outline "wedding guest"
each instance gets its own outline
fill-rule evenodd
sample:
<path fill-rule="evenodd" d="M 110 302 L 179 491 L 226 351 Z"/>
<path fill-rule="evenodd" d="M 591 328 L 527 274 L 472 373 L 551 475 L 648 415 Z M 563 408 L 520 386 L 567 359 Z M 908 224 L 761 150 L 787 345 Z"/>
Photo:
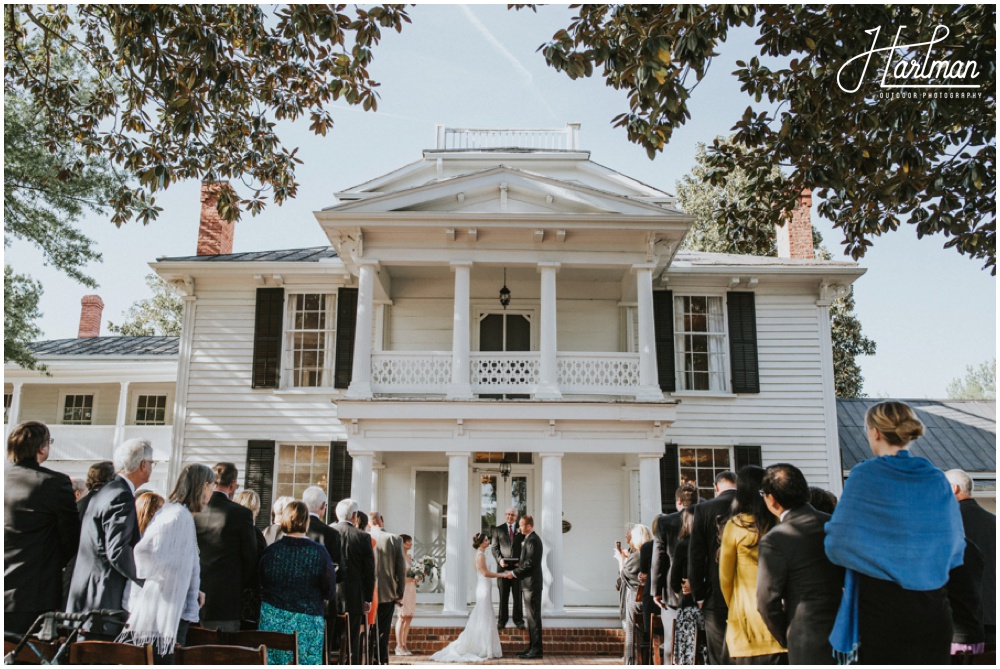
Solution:
<path fill-rule="evenodd" d="M 671 600 L 677 602 L 673 619 L 675 623 L 669 628 L 663 628 L 669 637 L 670 629 L 674 630 L 667 657 L 672 659 L 672 663 L 682 665 L 705 664 L 707 656 L 704 635 L 704 620 L 700 609 L 695 601 L 687 578 L 688 568 L 688 551 L 690 540 L 694 527 L 694 509 L 686 508 L 680 513 L 681 523 L 674 554 L 675 558 L 671 561 L 668 577 L 668 587 L 671 593 Z"/>
<path fill-rule="evenodd" d="M 137 522 L 140 535 L 143 535 L 155 515 L 163 506 L 165 502 L 164 498 L 159 494 L 149 490 L 138 493 L 135 500 Z"/>
<path fill-rule="evenodd" d="M 406 574 L 404 594 L 396 624 L 396 639 L 395 654 L 403 656 L 413 655 L 407 646 L 408 636 L 415 611 L 417 583 L 415 577 L 412 554 L 413 538 L 406 534 L 399 534 L 401 541 L 402 539 L 406 565 Z"/>
<path fill-rule="evenodd" d="M 370 513 L 371 535 L 375 541 L 376 585 L 378 606 L 377 610 L 378 644 L 378 659 L 383 664 L 389 664 L 389 638 L 392 627 L 392 620 L 396 609 L 401 606 L 405 590 L 406 572 L 407 568 L 402 540 L 399 536 L 384 530 L 385 518 L 378 510 Z"/>
<path fill-rule="evenodd" d="M 714 483 L 715 497 L 695 505 L 694 527 L 689 544 L 688 578 L 693 595 L 701 608 L 704 621 L 709 664 L 728 664 L 725 641 L 726 635 L 727 606 L 719 585 L 719 569 L 718 558 L 720 531 L 730 516 L 732 503 L 736 495 L 737 475 L 730 470 L 717 475 Z"/>
<path fill-rule="evenodd" d="M 980 594 L 985 566 L 983 554 L 972 541 L 966 538 L 963 564 L 950 570 L 947 586 L 948 599 L 952 614 L 953 632 L 951 647 L 952 664 L 974 664 L 975 656 L 985 652 L 986 640 Z"/>
<path fill-rule="evenodd" d="M 869 445 L 875 457 L 853 467 L 835 512 L 826 526 L 826 552 L 831 561 L 846 568 L 843 599 L 830 641 L 840 659 L 868 664 L 949 664 L 953 630 L 945 586 L 951 569 L 963 563 L 964 535 L 959 508 L 945 475 L 926 459 L 910 455 L 909 446 L 924 433 L 924 427 L 908 404 L 891 401 L 870 406 L 865 417 Z"/>
<path fill-rule="evenodd" d="M 832 564 L 826 556 L 824 548 L 824 526 L 831 516 L 815 509 L 808 503 L 809 489 L 803 473 L 792 465 L 783 463 L 767 467 L 761 489 L 765 505 L 780 522 L 760 539 L 757 596 L 757 608 L 768 628 L 781 645 L 788 649 L 789 664 L 834 664 L 834 658 L 828 638 L 836 617 L 843 584 L 843 569 Z"/>
<path fill-rule="evenodd" d="M 27 422 L 13 428 L 7 440 L 7 457 L 13 464 L 6 469 L 4 477 L 4 606 L 4 630 L 25 634 L 39 614 L 62 609 L 62 570 L 76 551 L 80 534 L 80 522 L 69 477 L 41 466 L 49 456 L 52 440 L 48 427 L 38 422 Z"/>
<path fill-rule="evenodd" d="M 369 644 L 368 648 L 369 658 L 369 664 L 376 663 L 372 661 L 377 651 L 377 645 L 373 648 L 371 645 L 372 640 L 378 636 L 374 632 L 377 621 L 377 611 L 379 603 L 378 594 L 378 555 L 376 551 L 376 542 L 375 538 L 371 536 L 369 518 L 365 512 L 359 511 L 357 515 L 357 526 L 359 530 L 369 537 L 373 551 L 374 569 L 374 573 L 375 577 L 370 609 L 366 612 L 366 620 L 369 630 Z"/>
<path fill-rule="evenodd" d="M 726 646 L 731 664 L 787 664 L 787 651 L 773 636 L 763 621 L 757 606 L 758 548 L 760 541 L 774 524 L 774 516 L 767 510 L 760 492 L 765 470 L 753 465 L 746 465 L 738 473 L 736 496 L 730 518 L 724 527 L 720 543 L 719 568 L 720 588 L 728 608 L 726 632 Z"/>
<path fill-rule="evenodd" d="M 638 640 L 634 638 L 637 617 L 641 614 L 641 600 L 639 599 L 642 588 L 640 561 L 640 550 L 643 544 L 652 540 L 652 532 L 644 525 L 638 524 L 631 527 L 628 535 L 630 552 L 616 548 L 614 556 L 617 561 L 625 595 L 625 618 L 623 622 L 623 626 L 625 633 L 625 664 L 639 664 L 642 660 L 633 652 Z"/>
<path fill-rule="evenodd" d="M 337 596 L 339 609 L 348 614 L 348 637 L 350 644 L 350 663 L 355 664 L 361 661 L 360 635 L 364 619 L 371 608 L 371 599 L 375 583 L 374 554 L 369 536 L 361 532 L 356 526 L 359 510 L 358 503 L 352 499 L 343 499 L 336 506 L 337 523 L 331 527 L 339 534 L 340 541 L 338 554 L 340 561 L 337 571 Z"/>
<path fill-rule="evenodd" d="M 298 659 L 300 664 L 325 664 L 323 649 L 325 625 L 325 601 L 336 597 L 336 575 L 328 550 L 306 537 L 309 515 L 308 509 L 304 503 L 294 500 L 284 506 L 280 520 L 285 536 L 266 548 L 259 565 L 262 588 L 262 599 L 259 628 L 263 631 L 298 632 Z M 292 653 L 268 649 L 268 661 L 277 664 L 288 664 Z"/>
<path fill-rule="evenodd" d="M 86 495 L 87 491 L 86 483 L 83 479 L 72 477 L 71 482 L 74 494 L 74 501 L 78 502 Z"/>
<path fill-rule="evenodd" d="M 972 498 L 973 482 L 967 473 L 960 469 L 953 469 L 945 473 L 959 506 L 965 535 L 982 552 L 985 564 L 980 595 L 982 607 L 981 615 L 983 620 L 987 643 L 996 644 L 996 535 L 997 521 L 996 516 L 982 507 Z"/>
<path fill-rule="evenodd" d="M 639 563 L 641 587 L 637 602 L 637 608 L 641 617 L 642 641 L 641 645 L 642 651 L 641 664 L 652 664 L 651 659 L 648 655 L 650 647 L 650 618 L 654 610 L 658 610 L 652 598 L 650 577 L 654 540 L 651 538 L 642 544 L 639 550 Z M 656 533 L 658 517 L 653 523 L 651 530 L 651 537 Z"/>
<path fill-rule="evenodd" d="M 816 510 L 832 516 L 837 504 L 837 497 L 831 492 L 811 485 L 809 488 L 810 499 L 810 503 Z"/>
<path fill-rule="evenodd" d="M 248 630 L 256 630 L 258 625 L 261 600 L 261 588 L 259 578 L 259 570 L 254 570 L 249 585 L 244 587 L 241 598 L 241 629 Z M 258 562 L 267 546 L 263 533 L 257 528 L 256 523 L 260 508 L 260 497 L 256 491 L 246 489 L 238 492 L 233 496 L 233 501 L 251 511 L 254 524 L 254 531 L 256 542 Z"/>
<path fill-rule="evenodd" d="M 215 473 L 205 465 L 189 464 L 181 471 L 167 502 L 152 517 L 134 551 L 137 576 L 145 581 L 141 587 L 132 587 L 128 600 L 129 619 L 118 641 L 140 645 L 153 644 L 156 664 L 172 664 L 175 644 L 184 645 L 189 626 L 198 620 L 202 596 L 200 592 L 200 567 L 194 517 L 209 501 L 215 481 Z M 147 497 L 156 493 L 147 493 L 139 497 Z"/>
<path fill-rule="evenodd" d="M 294 497 L 288 496 L 280 496 L 273 502 L 271 510 L 271 524 L 264 530 L 263 534 L 267 545 L 271 545 L 283 536 L 280 521 L 281 514 L 284 508 L 289 502 L 294 501 Z"/>
<path fill-rule="evenodd" d="M 101 461 L 90 466 L 87 473 L 86 482 L 88 493 L 82 498 L 78 500 L 77 505 L 80 517 L 82 519 L 95 493 L 101 489 L 115 477 L 115 469 L 113 461 Z"/>
<path fill-rule="evenodd" d="M 676 553 L 682 518 L 682 511 L 699 501 L 698 489 L 693 483 L 687 482 L 677 488 L 674 494 L 676 512 L 658 516 L 654 523 L 653 536 L 653 554 L 650 575 L 652 600 L 661 612 L 664 631 L 674 629 L 674 622 L 680 605 L 678 596 L 670 589 L 668 581 L 670 572 L 677 558 Z M 672 641 L 668 631 L 664 651 L 665 657 L 669 658 L 672 653 L 671 645 Z M 686 553 L 683 562 L 686 566 L 688 562 Z"/>

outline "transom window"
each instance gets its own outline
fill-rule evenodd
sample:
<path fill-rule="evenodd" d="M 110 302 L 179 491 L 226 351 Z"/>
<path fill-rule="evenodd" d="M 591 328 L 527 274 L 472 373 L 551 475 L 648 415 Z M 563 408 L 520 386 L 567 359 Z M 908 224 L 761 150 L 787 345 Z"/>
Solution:
<path fill-rule="evenodd" d="M 93 417 L 93 404 L 94 396 L 90 394 L 85 395 L 66 395 L 64 401 L 63 416 L 62 423 L 70 425 L 91 425 Z"/>
<path fill-rule="evenodd" d="M 10 408 L 12 404 L 12 393 L 4 393 L 4 424 L 8 424 L 8 416 Z"/>
<path fill-rule="evenodd" d="M 329 461 L 330 449 L 329 444 L 281 444 L 278 449 L 276 497 L 291 496 L 300 500 L 306 488 L 316 485 L 328 492 Z"/>
<path fill-rule="evenodd" d="M 137 404 L 135 420 L 135 425 L 166 425 L 166 409 L 167 395 L 139 395 L 137 399 Z"/>
<path fill-rule="evenodd" d="M 675 319 L 675 346 L 678 362 L 679 390 L 725 391 L 725 325 L 723 313 L 723 298 L 719 296 L 676 296 L 674 305 Z"/>
<path fill-rule="evenodd" d="M 474 455 L 474 462 L 480 464 L 499 463 L 505 461 L 511 464 L 532 464 L 533 460 L 532 453 L 528 452 L 515 452 L 511 453 L 489 452 L 476 452 Z"/>
<path fill-rule="evenodd" d="M 699 496 L 703 499 L 713 498 L 715 494 L 714 489 L 715 476 L 723 472 L 732 469 L 730 449 L 726 447 L 720 448 L 707 447 L 687 448 L 682 447 L 678 449 L 680 479 L 682 483 L 693 483 L 698 487 Z"/>
<path fill-rule="evenodd" d="M 289 364 L 287 371 L 286 384 L 295 387 L 322 387 L 332 385 L 332 370 L 335 328 L 335 296 L 331 294 L 309 293 L 291 295 L 289 300 L 290 308 L 290 324 L 287 330 L 288 343 L 287 347 Z"/>

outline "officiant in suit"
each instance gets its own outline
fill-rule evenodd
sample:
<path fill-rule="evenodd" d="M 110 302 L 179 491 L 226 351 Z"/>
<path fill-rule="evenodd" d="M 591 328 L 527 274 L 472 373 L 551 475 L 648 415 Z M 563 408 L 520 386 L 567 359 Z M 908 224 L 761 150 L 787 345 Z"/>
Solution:
<path fill-rule="evenodd" d="M 519 521 L 521 533 L 524 537 L 520 555 L 519 566 L 509 573 L 508 578 L 516 579 L 520 582 L 522 595 L 526 609 L 530 644 L 527 651 L 517 656 L 523 659 L 534 659 L 542 657 L 542 626 L 541 609 L 543 580 L 542 567 L 543 547 L 541 539 L 534 531 L 532 515 L 523 515 Z"/>
<path fill-rule="evenodd" d="M 501 573 L 512 571 L 518 564 L 524 537 L 519 530 L 517 510 L 513 507 L 506 510 L 505 517 L 506 523 L 497 525 L 492 528 L 491 546 L 493 555 L 497 564 L 497 570 Z M 525 625 L 524 621 L 520 581 L 516 579 L 498 578 L 499 604 L 498 629 L 503 629 L 509 620 L 509 600 L 513 596 L 513 622 L 518 629 L 523 629 Z"/>

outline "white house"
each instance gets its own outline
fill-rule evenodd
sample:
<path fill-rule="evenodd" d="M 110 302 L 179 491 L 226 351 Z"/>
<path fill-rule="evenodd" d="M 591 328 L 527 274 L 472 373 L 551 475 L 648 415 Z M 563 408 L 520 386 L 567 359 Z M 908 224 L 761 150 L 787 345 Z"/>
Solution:
<path fill-rule="evenodd" d="M 336 194 L 337 202 L 315 215 L 331 247 L 232 254 L 230 229 L 213 215 L 212 187 L 206 185 L 198 256 L 159 259 L 150 266 L 185 292 L 184 326 L 180 342 L 170 478 L 187 462 L 239 462 L 245 485 L 262 493 L 264 522 L 272 498 L 319 483 L 336 499 L 349 495 L 386 514 L 388 530 L 414 535 L 417 557 L 428 553 L 444 565 L 444 581 L 419 597 L 425 603 L 441 602 L 444 614 L 465 612 L 473 584 L 470 536 L 511 504 L 533 515 L 545 547 L 545 610 L 555 616 L 570 607 L 616 603 L 612 549 L 628 521 L 650 523 L 681 480 L 693 480 L 708 494 L 715 474 L 751 462 L 793 461 L 812 483 L 839 492 L 841 480 L 828 308 L 864 272 L 853 263 L 813 259 L 807 195 L 781 236 L 785 257 L 769 258 L 683 252 L 679 248 L 692 219 L 674 207 L 674 197 L 592 161 L 579 144 L 579 125 L 557 130 L 464 130 L 439 127 L 435 146 L 415 162 Z"/>

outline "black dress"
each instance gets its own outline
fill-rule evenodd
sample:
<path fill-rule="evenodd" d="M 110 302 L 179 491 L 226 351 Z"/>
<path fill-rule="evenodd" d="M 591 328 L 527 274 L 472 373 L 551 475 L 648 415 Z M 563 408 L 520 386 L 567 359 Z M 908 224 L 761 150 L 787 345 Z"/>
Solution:
<path fill-rule="evenodd" d="M 952 617 L 946 587 L 928 591 L 905 590 L 895 583 L 859 574 L 859 629 L 860 635 L 859 664 L 886 665 L 950 664 L 950 647 L 953 632 Z"/>

